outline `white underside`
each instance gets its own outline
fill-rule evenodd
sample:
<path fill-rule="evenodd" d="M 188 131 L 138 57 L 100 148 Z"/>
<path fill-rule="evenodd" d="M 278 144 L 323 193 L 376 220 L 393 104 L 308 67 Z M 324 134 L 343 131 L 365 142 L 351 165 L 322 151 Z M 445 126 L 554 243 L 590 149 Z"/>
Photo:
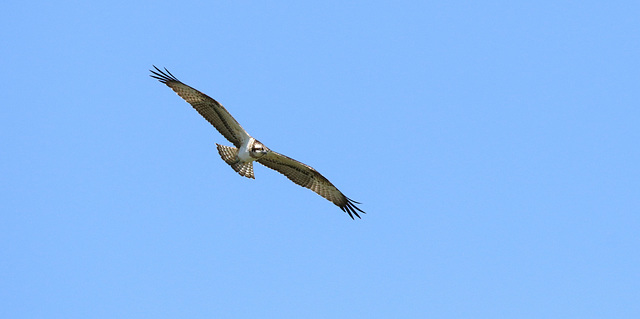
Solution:
<path fill-rule="evenodd" d="M 238 158 L 243 162 L 250 162 L 255 160 L 254 158 L 250 156 L 249 147 L 249 146 L 253 144 L 254 138 L 250 138 L 245 140 L 245 141 L 241 146 L 238 153 Z"/>

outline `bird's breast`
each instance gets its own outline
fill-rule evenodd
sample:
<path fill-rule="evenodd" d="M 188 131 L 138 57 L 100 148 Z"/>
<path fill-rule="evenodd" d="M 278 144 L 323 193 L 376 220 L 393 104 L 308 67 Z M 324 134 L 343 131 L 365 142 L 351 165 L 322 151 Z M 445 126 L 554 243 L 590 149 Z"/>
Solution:
<path fill-rule="evenodd" d="M 243 162 L 250 162 L 254 160 L 255 160 L 251 155 L 250 151 L 253 143 L 254 138 L 250 138 L 242 144 L 238 152 L 238 158 Z"/>

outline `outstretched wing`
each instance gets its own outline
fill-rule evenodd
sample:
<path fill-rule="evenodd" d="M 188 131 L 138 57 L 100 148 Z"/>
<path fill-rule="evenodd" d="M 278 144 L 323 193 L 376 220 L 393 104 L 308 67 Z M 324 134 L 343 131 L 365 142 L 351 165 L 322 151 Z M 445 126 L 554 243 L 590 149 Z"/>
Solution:
<path fill-rule="evenodd" d="M 239 148 L 244 140 L 250 138 L 249 135 L 222 105 L 212 98 L 185 84 L 180 81 L 165 68 L 166 73 L 154 66 L 157 71 L 149 70 L 153 74 L 149 76 L 157 79 L 168 86 L 182 98 L 190 104 L 229 141 Z"/>
<path fill-rule="evenodd" d="M 354 220 L 354 215 L 360 219 L 358 212 L 366 213 L 354 205 L 359 203 L 348 198 L 342 193 L 328 180 L 313 168 L 307 165 L 279 153 L 271 151 L 256 161 L 263 165 L 279 172 L 295 183 L 299 185 L 310 189 L 333 203 L 349 214 L 349 215 Z"/>

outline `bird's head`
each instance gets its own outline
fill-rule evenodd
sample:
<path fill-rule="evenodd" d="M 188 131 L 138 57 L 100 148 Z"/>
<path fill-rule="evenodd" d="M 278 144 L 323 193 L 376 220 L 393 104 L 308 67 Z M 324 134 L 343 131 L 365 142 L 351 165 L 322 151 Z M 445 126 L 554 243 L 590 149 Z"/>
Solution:
<path fill-rule="evenodd" d="M 270 150 L 260 142 L 256 140 L 255 141 L 252 146 L 250 152 L 250 156 L 257 159 L 262 157 L 267 154 Z"/>

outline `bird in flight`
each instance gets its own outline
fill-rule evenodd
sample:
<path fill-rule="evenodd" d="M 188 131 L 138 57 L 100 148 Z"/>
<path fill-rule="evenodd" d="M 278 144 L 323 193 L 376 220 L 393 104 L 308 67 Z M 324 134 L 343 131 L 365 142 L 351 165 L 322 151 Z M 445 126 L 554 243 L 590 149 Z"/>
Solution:
<path fill-rule="evenodd" d="M 260 142 L 248 134 L 223 106 L 212 98 L 180 81 L 165 68 L 163 72 L 154 65 L 155 71 L 150 69 L 151 76 L 169 87 L 187 102 L 228 140 L 236 147 L 225 146 L 216 143 L 219 154 L 223 160 L 242 176 L 254 179 L 253 160 L 282 174 L 295 183 L 311 190 L 338 206 L 341 210 L 349 214 L 352 219 L 356 217 L 361 218 L 358 212 L 366 213 L 354 204 L 361 203 L 349 199 L 328 180 L 312 167 L 269 149 Z"/>

